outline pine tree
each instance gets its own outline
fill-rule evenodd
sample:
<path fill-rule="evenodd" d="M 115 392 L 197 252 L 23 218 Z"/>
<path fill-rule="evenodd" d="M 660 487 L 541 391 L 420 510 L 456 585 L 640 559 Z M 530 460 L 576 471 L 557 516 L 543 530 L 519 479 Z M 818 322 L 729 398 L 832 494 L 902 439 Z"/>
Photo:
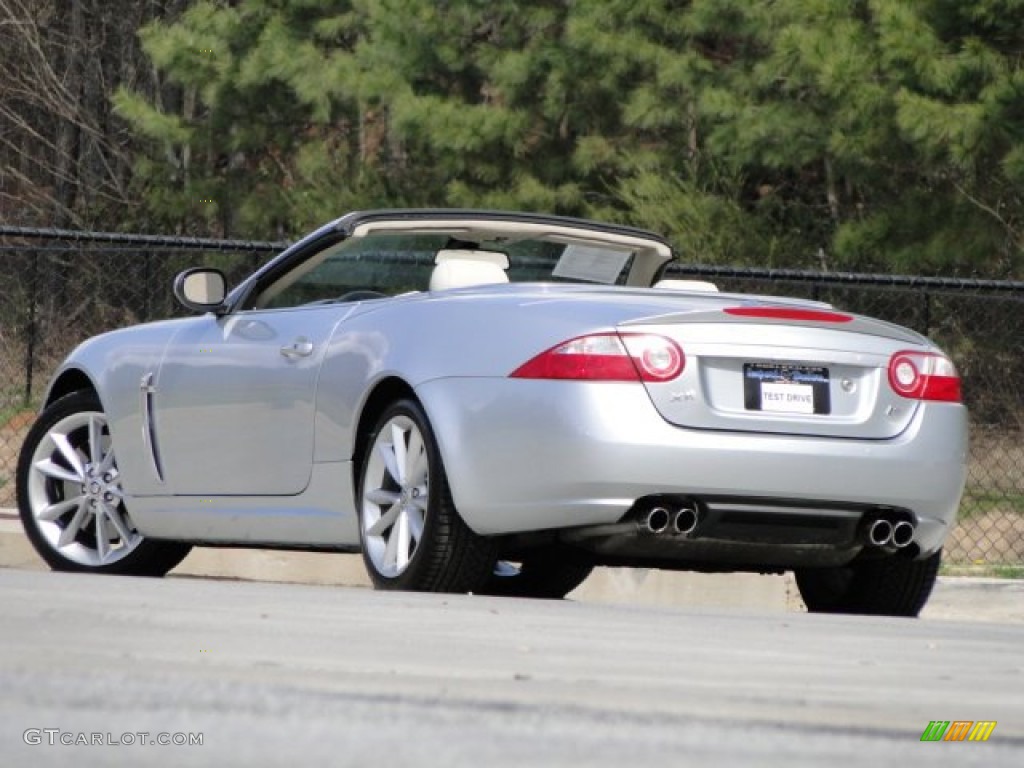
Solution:
<path fill-rule="evenodd" d="M 114 99 L 119 113 L 128 119 L 149 147 L 137 167 L 137 180 L 157 221 L 180 228 L 226 234 L 282 236 L 302 231 L 350 207 L 383 202 L 388 196 L 368 157 L 373 143 L 374 115 L 360 104 L 353 51 L 361 27 L 349 3 L 339 3 L 328 13 L 314 0 L 283 2 L 249 0 L 230 6 L 204 0 L 193 5 L 176 23 L 152 23 L 141 31 L 144 48 L 167 79 L 173 98 L 155 103 L 124 89 Z"/>
<path fill-rule="evenodd" d="M 786 266 L 1008 276 L 1021 274 L 1024 164 L 1024 80 L 1019 59 L 1024 0 L 774 0 L 608 0 L 604 2 L 481 0 L 243 0 L 230 4 L 199 0 L 177 22 L 152 24 L 141 33 L 145 48 L 168 83 L 155 100 L 122 90 L 115 104 L 147 144 L 136 165 L 136 178 L 156 220 L 171 226 L 252 235 L 295 235 L 346 210 L 389 205 L 464 206 L 550 211 L 636 223 L 667 233 L 689 260 Z"/>

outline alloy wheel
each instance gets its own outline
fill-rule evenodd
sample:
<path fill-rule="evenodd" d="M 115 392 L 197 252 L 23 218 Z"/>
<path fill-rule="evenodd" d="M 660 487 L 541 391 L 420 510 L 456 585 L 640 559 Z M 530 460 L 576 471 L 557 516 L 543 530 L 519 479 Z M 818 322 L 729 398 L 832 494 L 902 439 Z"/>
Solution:
<path fill-rule="evenodd" d="M 412 419 L 402 413 L 387 421 L 376 435 L 366 462 L 363 478 L 362 513 L 361 518 L 366 552 L 374 568 L 384 577 L 395 578 L 406 571 L 423 536 L 429 502 L 429 457 L 422 433 Z"/>
<path fill-rule="evenodd" d="M 80 411 L 65 417 L 53 425 L 38 442 L 31 456 L 27 492 L 30 513 L 41 537 L 54 551 L 70 561 L 86 567 L 107 566 L 122 560 L 139 546 L 144 539 L 136 530 L 123 504 L 123 491 L 106 418 L 102 412 Z"/>

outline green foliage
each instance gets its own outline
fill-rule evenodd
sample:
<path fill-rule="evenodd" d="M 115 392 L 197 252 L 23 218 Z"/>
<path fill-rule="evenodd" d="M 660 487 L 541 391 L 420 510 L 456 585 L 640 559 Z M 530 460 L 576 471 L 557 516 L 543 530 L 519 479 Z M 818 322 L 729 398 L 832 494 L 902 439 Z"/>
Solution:
<path fill-rule="evenodd" d="M 606 218 L 653 227 L 671 236 L 687 258 L 720 262 L 1020 277 L 1024 266 L 1024 71 L 1020 63 L 1024 0 L 778 0 L 769 4 L 729 0 L 608 0 L 602 3 L 568 3 L 558 0 L 449 0 L 242 0 L 232 3 L 199 0 L 176 22 L 152 24 L 141 32 L 145 49 L 169 84 L 156 104 L 122 91 L 114 103 L 145 145 L 136 168 L 136 180 L 156 219 L 172 227 L 252 235 L 293 235 L 349 209 L 396 205 L 465 206 L 541 210 Z"/>

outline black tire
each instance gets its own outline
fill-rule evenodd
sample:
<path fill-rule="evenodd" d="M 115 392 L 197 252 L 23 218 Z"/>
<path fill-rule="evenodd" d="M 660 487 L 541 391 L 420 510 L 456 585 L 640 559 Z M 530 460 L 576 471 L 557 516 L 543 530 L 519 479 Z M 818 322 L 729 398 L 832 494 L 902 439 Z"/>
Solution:
<path fill-rule="evenodd" d="M 80 391 L 64 396 L 47 407 L 30 430 L 22 447 L 17 468 L 17 499 L 20 517 L 27 536 L 38 553 L 54 570 L 157 577 L 164 575 L 182 561 L 191 549 L 190 545 L 178 542 L 146 540 L 139 535 L 119 494 L 120 482 L 102 406 L 96 394 L 90 391 Z M 97 488 L 108 492 L 110 496 L 87 495 L 84 476 L 78 492 L 79 480 L 54 478 L 36 467 L 47 453 L 58 474 L 63 470 L 69 478 L 78 473 L 73 461 L 55 442 L 54 435 L 66 440 L 81 467 L 93 471 L 90 457 L 95 457 L 91 444 L 91 423 L 105 445 L 96 449 L 109 457 L 110 465 L 96 476 Z M 42 512 L 47 509 L 67 508 L 66 512 L 53 516 Z M 61 538 L 74 532 L 67 542 L 60 545 Z"/>
<path fill-rule="evenodd" d="M 495 568 L 487 582 L 480 590 L 480 594 L 508 597 L 543 599 L 562 599 L 585 581 L 594 569 L 593 564 L 572 559 L 571 554 L 555 548 L 527 554 L 518 566 L 502 562 Z"/>
<path fill-rule="evenodd" d="M 357 485 L 357 504 L 362 555 L 370 578 L 376 589 L 460 593 L 475 592 L 485 583 L 493 569 L 497 552 L 495 542 L 473 532 L 462 519 L 455 508 L 434 433 L 420 405 L 412 399 L 402 399 L 389 406 L 381 415 L 366 442 Z M 419 434 L 423 451 L 414 450 L 426 463 L 422 478 L 410 476 L 404 484 L 392 474 L 384 457 L 390 445 L 394 451 L 396 428 L 403 446 L 401 451 L 407 462 L 403 472 L 419 475 L 416 457 L 409 457 L 409 451 L 418 445 L 414 432 Z M 419 539 L 403 541 L 403 530 L 410 531 L 417 527 L 420 531 Z M 394 563 L 389 562 L 388 554 L 396 536 L 395 551 L 400 554 Z M 391 460 L 396 471 L 399 461 L 397 452 Z M 389 502 L 384 499 L 389 494 L 397 498 Z"/>
<path fill-rule="evenodd" d="M 795 574 L 797 585 L 809 612 L 916 617 L 927 602 L 936 580 L 941 560 L 941 550 L 923 560 L 912 560 L 894 556 L 876 560 L 867 560 L 843 567 L 796 570 Z"/>

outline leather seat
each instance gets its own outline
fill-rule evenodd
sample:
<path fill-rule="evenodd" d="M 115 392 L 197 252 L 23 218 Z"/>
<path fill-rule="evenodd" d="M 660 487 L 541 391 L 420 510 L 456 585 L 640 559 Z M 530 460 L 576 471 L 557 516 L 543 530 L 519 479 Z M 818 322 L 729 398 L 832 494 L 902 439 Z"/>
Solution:
<path fill-rule="evenodd" d="M 452 250 L 440 250 L 435 257 L 435 266 L 430 277 L 429 291 L 438 291 L 478 285 L 508 283 L 509 279 L 505 271 L 508 267 L 508 258 L 504 253 L 476 250 Z"/>

